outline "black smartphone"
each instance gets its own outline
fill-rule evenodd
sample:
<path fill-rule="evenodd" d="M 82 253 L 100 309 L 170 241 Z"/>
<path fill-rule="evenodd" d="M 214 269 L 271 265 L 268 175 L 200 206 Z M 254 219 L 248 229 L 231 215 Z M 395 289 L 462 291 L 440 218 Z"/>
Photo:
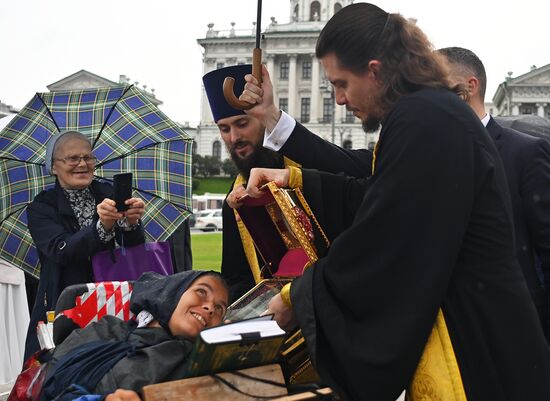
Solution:
<path fill-rule="evenodd" d="M 124 202 L 132 197 L 132 173 L 120 173 L 113 176 L 114 192 L 114 199 L 116 203 L 116 207 L 119 212 L 128 210 L 128 206 Z"/>

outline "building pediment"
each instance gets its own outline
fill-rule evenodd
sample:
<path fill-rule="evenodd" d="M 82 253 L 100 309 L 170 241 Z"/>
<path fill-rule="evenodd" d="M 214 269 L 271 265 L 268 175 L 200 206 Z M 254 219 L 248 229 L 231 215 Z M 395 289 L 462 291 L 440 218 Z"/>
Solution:
<path fill-rule="evenodd" d="M 52 91 L 73 90 L 118 86 L 119 84 L 85 70 L 81 70 L 73 74 L 47 86 L 48 90 Z"/>
<path fill-rule="evenodd" d="M 550 85 L 550 63 L 540 68 L 536 68 L 527 73 L 515 78 L 511 79 L 508 83 L 509 86 L 522 85 Z"/>

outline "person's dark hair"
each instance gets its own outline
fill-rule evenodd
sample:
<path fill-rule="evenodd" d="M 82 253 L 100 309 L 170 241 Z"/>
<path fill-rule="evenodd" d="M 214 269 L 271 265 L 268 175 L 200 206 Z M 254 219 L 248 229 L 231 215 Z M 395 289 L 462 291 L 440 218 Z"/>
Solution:
<path fill-rule="evenodd" d="M 451 66 L 451 68 L 460 68 L 463 75 L 467 75 L 470 74 L 475 76 L 479 82 L 480 93 L 482 100 L 484 99 L 486 90 L 487 81 L 486 72 L 483 64 L 477 55 L 473 52 L 471 50 L 459 47 L 448 47 L 437 50 L 439 53 L 443 55 Z"/>
<path fill-rule="evenodd" d="M 342 67 L 356 74 L 365 73 L 371 60 L 379 60 L 381 64 L 379 79 L 382 85 L 382 90 L 377 102 L 386 113 L 400 97 L 426 87 L 451 89 L 448 77 L 448 69 L 443 57 L 436 52 L 424 33 L 412 22 L 405 19 L 399 14 L 390 14 L 372 4 L 364 3 L 356 3 L 343 8 L 330 19 L 321 32 L 316 45 L 316 58 L 322 58 L 329 54 L 334 54 Z"/>
<path fill-rule="evenodd" d="M 211 271 L 207 271 L 201 275 L 201 277 L 210 276 L 217 278 L 218 280 L 229 294 L 229 287 L 226 281 L 221 274 L 216 271 L 210 270 Z"/>

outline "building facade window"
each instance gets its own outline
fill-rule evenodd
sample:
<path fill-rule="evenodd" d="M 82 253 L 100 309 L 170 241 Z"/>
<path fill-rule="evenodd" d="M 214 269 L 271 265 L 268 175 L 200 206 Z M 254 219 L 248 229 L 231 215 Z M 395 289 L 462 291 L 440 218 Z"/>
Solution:
<path fill-rule="evenodd" d="M 289 73 L 289 62 L 287 61 L 282 61 L 280 64 L 280 74 L 279 78 L 282 79 L 288 79 Z"/>
<path fill-rule="evenodd" d="M 334 107 L 332 98 L 323 98 L 323 123 L 328 123 L 332 121 L 332 118 Z"/>
<path fill-rule="evenodd" d="M 312 68 L 312 64 L 311 60 L 304 60 L 302 64 L 302 79 L 311 79 Z"/>
<path fill-rule="evenodd" d="M 320 18 L 320 4 L 318 1 L 314 1 L 311 3 L 310 10 L 310 21 L 318 21 Z"/>
<path fill-rule="evenodd" d="M 352 149 L 352 140 L 348 139 L 347 139 L 343 141 L 342 146 L 343 148 L 348 150 Z"/>
<path fill-rule="evenodd" d="M 194 139 L 192 147 L 192 153 L 193 155 L 197 154 L 197 146 L 198 146 L 196 141 Z"/>
<path fill-rule="evenodd" d="M 301 98 L 301 110 L 300 114 L 301 122 L 305 123 L 309 122 L 310 118 L 310 111 L 311 105 L 310 98 Z"/>
<path fill-rule="evenodd" d="M 221 145 L 220 141 L 214 141 L 212 145 L 212 156 L 215 158 L 219 160 L 221 160 Z"/>
<path fill-rule="evenodd" d="M 288 98 L 279 98 L 279 109 L 288 113 Z"/>
<path fill-rule="evenodd" d="M 341 3 L 335 3 L 334 6 L 334 14 L 335 14 L 341 10 L 342 8 L 342 7 Z"/>
<path fill-rule="evenodd" d="M 374 151 L 376 143 L 377 142 L 371 141 L 370 141 L 367 146 L 367 149 L 371 151 Z"/>
<path fill-rule="evenodd" d="M 297 4 L 294 9 L 294 20 L 297 21 L 298 21 L 299 17 L 299 5 Z"/>
<path fill-rule="evenodd" d="M 528 115 L 533 114 L 533 110 L 531 106 L 524 106 L 522 107 L 521 108 L 521 114 Z"/>
<path fill-rule="evenodd" d="M 355 120 L 355 116 L 353 112 L 354 111 L 346 110 L 345 121 L 347 123 L 353 123 Z"/>
<path fill-rule="evenodd" d="M 222 62 L 220 62 L 216 64 L 216 69 L 219 69 L 224 68 L 225 64 Z"/>

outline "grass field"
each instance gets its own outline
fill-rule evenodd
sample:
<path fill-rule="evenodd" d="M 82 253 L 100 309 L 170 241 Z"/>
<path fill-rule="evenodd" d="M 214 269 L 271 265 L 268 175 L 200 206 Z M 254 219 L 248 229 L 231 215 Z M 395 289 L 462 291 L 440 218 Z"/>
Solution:
<path fill-rule="evenodd" d="M 203 195 L 205 192 L 226 194 L 228 192 L 231 185 L 234 179 L 230 177 L 211 177 L 207 178 L 200 178 L 200 183 L 198 188 L 194 190 L 194 194 L 199 195 Z"/>
<path fill-rule="evenodd" d="M 214 270 L 219 271 L 220 269 L 222 252 L 222 233 L 196 234 L 191 233 L 191 242 L 193 261 L 193 270 Z"/>

